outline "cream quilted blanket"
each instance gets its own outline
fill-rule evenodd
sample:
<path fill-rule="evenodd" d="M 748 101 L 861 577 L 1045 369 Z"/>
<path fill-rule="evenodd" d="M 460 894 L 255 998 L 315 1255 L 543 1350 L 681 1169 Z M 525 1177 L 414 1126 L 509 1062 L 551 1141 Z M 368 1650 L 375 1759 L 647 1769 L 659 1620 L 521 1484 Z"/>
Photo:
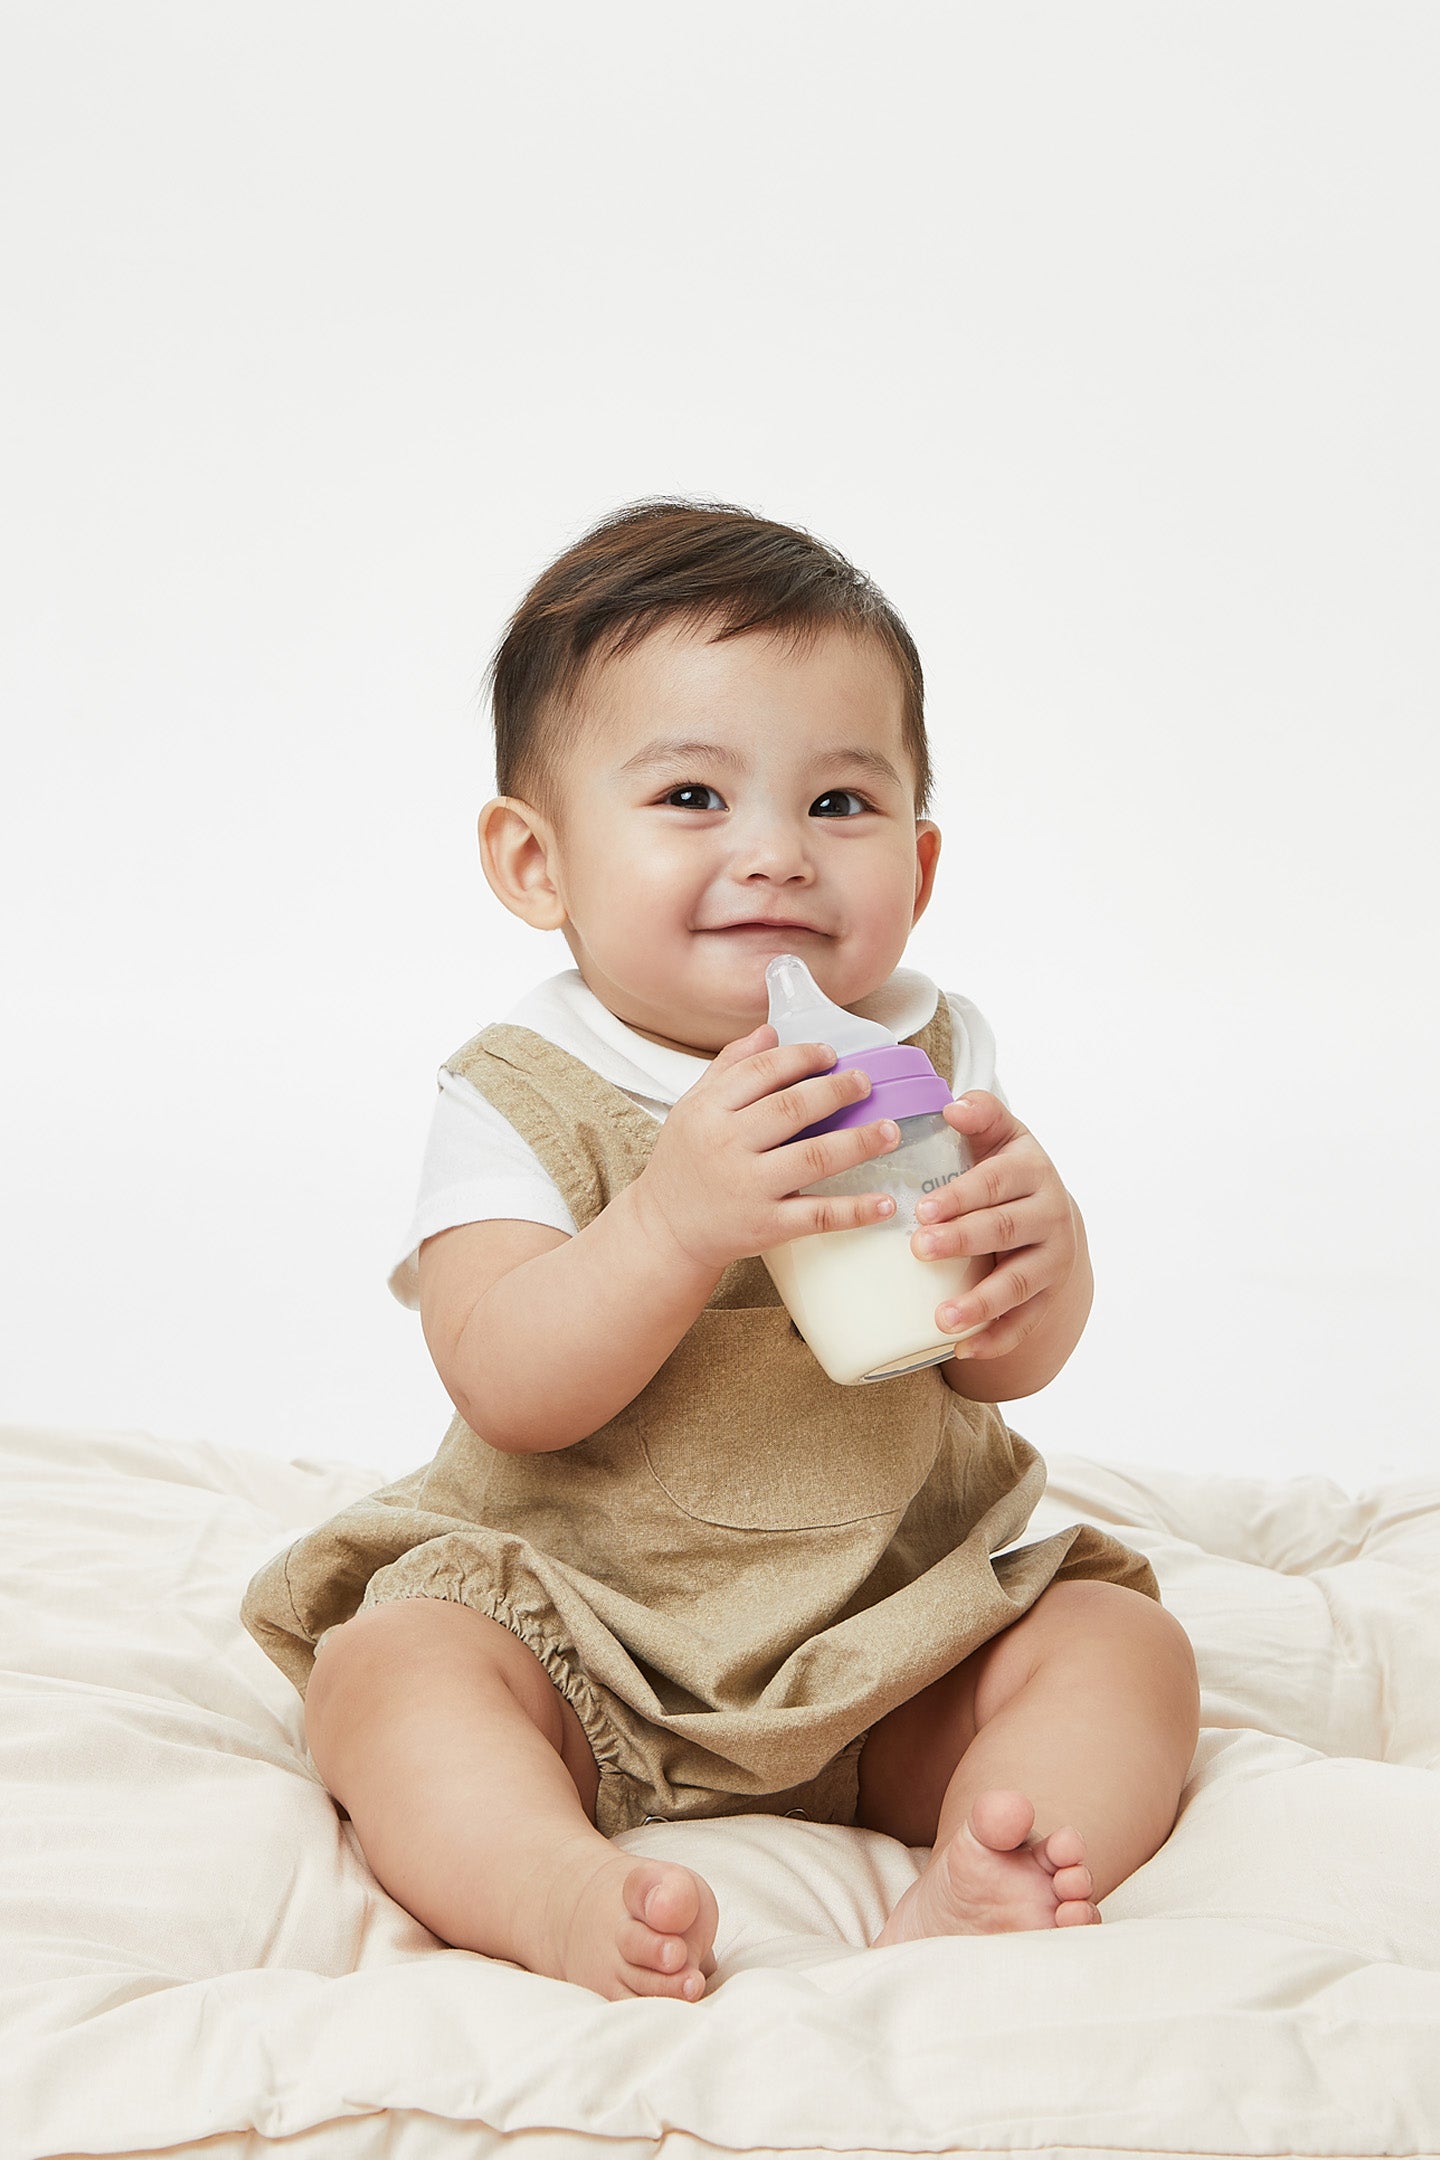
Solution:
<path fill-rule="evenodd" d="M 119 1434 L 0 1431 L 0 1687 L 0 2007 L 0 2160 L 180 2152 L 252 2160 L 270 2150 L 310 2160 L 705 2160 L 721 2154 L 1394 2155 L 1440 2154 L 1440 1478 L 1387 1482 L 1354 1498 L 1319 1478 L 1276 1483 L 1143 1472 L 1060 1458 L 1028 1536 L 1088 1517 L 1146 1552 L 1200 1659 L 1205 1724 L 1177 1828 L 1162 1851 L 1104 1904 L 1102 1927 L 864 1949 L 919 1857 L 875 1834 L 763 1817 L 647 1828 L 621 1842 L 694 1864 L 718 1890 L 721 1964 L 703 2003 L 616 2003 L 441 1944 L 382 1892 L 305 1758 L 300 1701 L 239 1625 L 238 1600 L 256 1566 L 309 1524 L 387 1480 L 379 1472 Z"/>

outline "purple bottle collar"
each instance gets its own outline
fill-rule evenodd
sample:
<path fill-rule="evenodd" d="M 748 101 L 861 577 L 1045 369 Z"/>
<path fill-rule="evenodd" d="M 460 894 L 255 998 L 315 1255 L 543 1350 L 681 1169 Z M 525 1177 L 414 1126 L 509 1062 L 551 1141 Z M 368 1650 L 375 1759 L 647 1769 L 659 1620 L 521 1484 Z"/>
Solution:
<path fill-rule="evenodd" d="M 868 1123 L 883 1117 L 898 1119 L 939 1111 L 954 1098 L 927 1056 L 916 1047 L 880 1045 L 841 1056 L 828 1071 L 863 1070 L 871 1080 L 870 1094 L 803 1129 L 795 1138 L 800 1140 Z"/>

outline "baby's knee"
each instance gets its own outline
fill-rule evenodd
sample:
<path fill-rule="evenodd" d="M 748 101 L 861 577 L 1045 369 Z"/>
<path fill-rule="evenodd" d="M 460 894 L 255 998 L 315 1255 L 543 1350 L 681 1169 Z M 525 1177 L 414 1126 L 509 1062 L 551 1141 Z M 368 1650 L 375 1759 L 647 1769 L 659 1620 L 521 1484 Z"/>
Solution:
<path fill-rule="evenodd" d="M 1051 1605 L 1047 1643 L 1056 1660 L 1049 1679 L 1070 1700 L 1082 1692 L 1090 1699 L 1109 1699 L 1124 1707 L 1136 1756 L 1149 1755 L 1165 1787 L 1182 1782 L 1193 1757 L 1199 1731 L 1200 1695 L 1195 1656 L 1188 1634 L 1175 1615 L 1144 1593 L 1100 1579 L 1054 1583 L 1039 1602 Z"/>
<path fill-rule="evenodd" d="M 1037 1621 L 1043 1616 L 1043 1631 L 1049 1648 L 1071 1655 L 1095 1655 L 1149 1673 L 1183 1702 L 1193 1701 L 1198 1711 L 1198 1680 L 1193 1645 L 1178 1618 L 1155 1599 L 1128 1587 L 1097 1578 L 1053 1582 L 1031 1610 Z"/>
<path fill-rule="evenodd" d="M 1088 1623 L 1096 1632 L 1103 1654 L 1123 1664 L 1127 1683 L 1147 1703 L 1157 1724 L 1173 1731 L 1178 1744 L 1192 1752 L 1198 1731 L 1200 1699 L 1196 1659 L 1188 1633 L 1175 1615 L 1153 1598 L 1106 1581 L 1065 1586 L 1103 1595 L 1090 1597 Z"/>
<path fill-rule="evenodd" d="M 454 1690 L 456 1685 L 482 1686 L 492 1671 L 503 1681 L 515 1652 L 526 1659 L 524 1648 L 495 1623 L 454 1601 L 415 1595 L 358 1608 L 349 1619 L 328 1629 L 319 1642 L 305 1697 L 307 1739 L 318 1762 L 315 1743 L 356 1719 L 380 1716 L 434 1694 Z"/>

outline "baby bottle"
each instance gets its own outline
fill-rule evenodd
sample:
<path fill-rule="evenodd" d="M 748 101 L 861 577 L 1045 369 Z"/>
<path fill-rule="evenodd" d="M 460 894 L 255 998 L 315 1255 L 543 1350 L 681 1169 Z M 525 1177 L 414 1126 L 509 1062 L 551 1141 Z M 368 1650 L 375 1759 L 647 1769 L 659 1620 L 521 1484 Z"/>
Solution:
<path fill-rule="evenodd" d="M 830 1003 L 797 955 L 781 954 L 766 967 L 770 1022 L 783 1043 L 818 1041 L 834 1045 L 838 1055 L 833 1071 L 859 1067 L 871 1079 L 871 1093 L 796 1135 L 804 1138 L 889 1117 L 899 1126 L 900 1143 L 888 1153 L 801 1189 L 816 1194 L 888 1193 L 896 1203 L 893 1216 L 859 1228 L 802 1235 L 762 1255 L 797 1329 L 831 1379 L 844 1385 L 881 1380 L 945 1361 L 965 1334 L 943 1335 L 934 1318 L 939 1303 L 961 1295 L 988 1272 L 988 1259 L 920 1260 L 910 1251 L 918 1202 L 971 1166 L 968 1146 L 940 1114 L 951 1093 L 923 1051 L 899 1044 L 890 1031 Z"/>

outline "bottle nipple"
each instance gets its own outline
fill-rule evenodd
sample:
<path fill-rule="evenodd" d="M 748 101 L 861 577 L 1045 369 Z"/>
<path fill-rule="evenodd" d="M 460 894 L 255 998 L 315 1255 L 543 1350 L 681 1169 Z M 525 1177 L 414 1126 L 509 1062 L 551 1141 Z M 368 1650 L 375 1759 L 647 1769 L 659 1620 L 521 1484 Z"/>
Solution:
<path fill-rule="evenodd" d="M 798 956 L 782 953 L 766 969 L 770 1021 L 783 1045 L 813 1041 L 832 1045 L 837 1053 L 835 1069 L 860 1068 L 871 1082 L 870 1093 L 804 1129 L 794 1137 L 802 1139 L 887 1115 L 895 1118 L 937 1112 L 952 1096 L 923 1050 L 900 1044 L 888 1029 L 836 1005 L 823 994 Z"/>
<path fill-rule="evenodd" d="M 818 1042 L 832 1045 L 840 1061 L 863 1049 L 896 1045 L 897 1038 L 880 1024 L 862 1018 L 834 1004 L 816 984 L 802 958 L 788 953 L 776 956 L 765 969 L 769 1004 L 768 1019 L 783 1046 L 799 1042 Z"/>

